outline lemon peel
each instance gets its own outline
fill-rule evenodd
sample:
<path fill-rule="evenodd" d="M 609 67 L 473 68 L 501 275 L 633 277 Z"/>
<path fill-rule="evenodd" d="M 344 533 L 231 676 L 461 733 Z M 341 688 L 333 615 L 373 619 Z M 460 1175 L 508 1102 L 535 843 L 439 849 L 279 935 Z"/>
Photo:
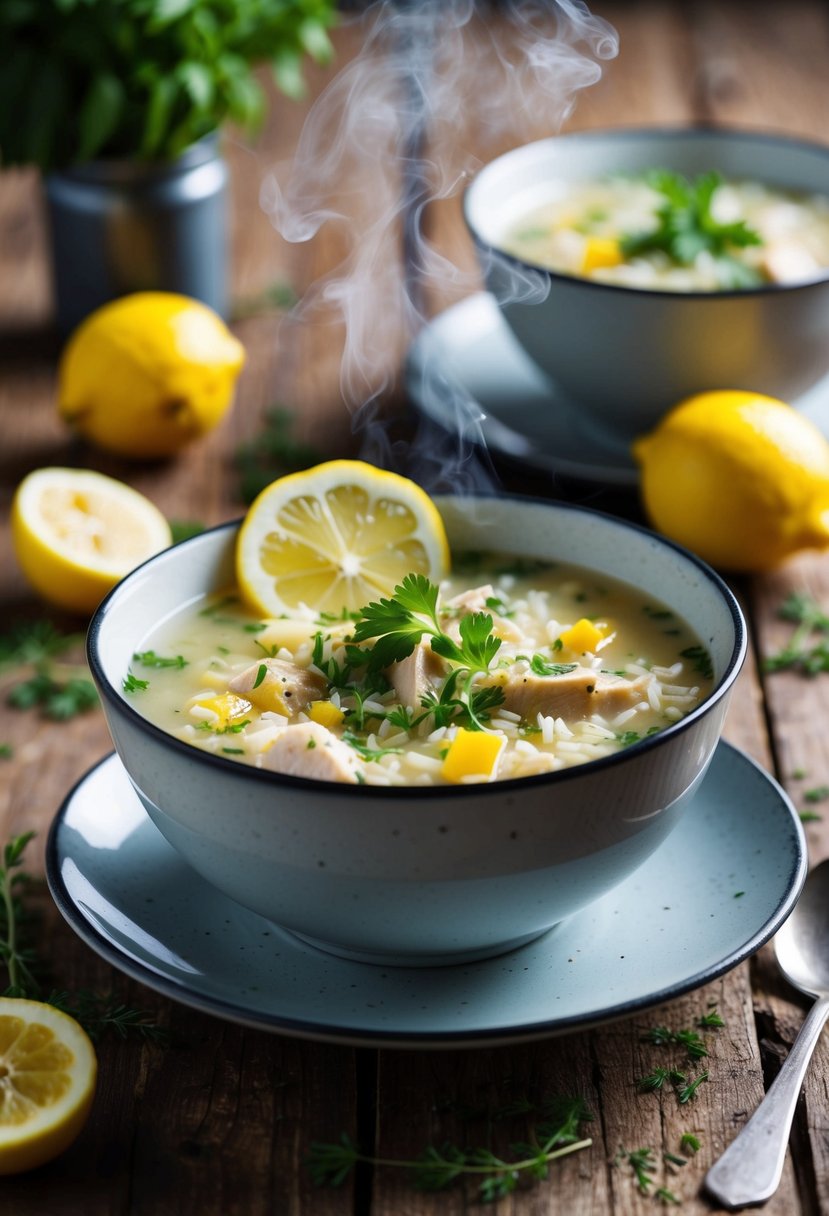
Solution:
<path fill-rule="evenodd" d="M 14 1174 L 35 1168 L 59 1155 L 74 1141 L 86 1122 L 94 1097 L 97 1078 L 97 1062 L 94 1049 L 85 1031 L 74 1018 L 50 1005 L 28 999 L 1 997 L 0 1002 L 0 1175 Z"/>
<path fill-rule="evenodd" d="M 13 547 L 22 572 L 33 589 L 48 602 L 75 613 L 90 614 L 110 589 L 134 567 L 172 543 L 171 529 L 164 515 L 144 496 L 124 483 L 94 471 L 48 466 L 31 472 L 17 487 L 12 503 L 11 520 Z"/>
<path fill-rule="evenodd" d="M 676 405 L 651 432 L 635 441 L 631 449 L 639 465 L 641 494 L 646 513 L 655 528 L 717 567 L 736 572 L 767 571 L 801 549 L 829 547 L 829 442 L 809 419 L 778 399 L 747 391 L 723 390 L 700 393 Z"/>
<path fill-rule="evenodd" d="M 74 332 L 63 351 L 58 368 L 58 409 L 61 416 L 81 435 L 104 450 L 139 459 L 171 456 L 218 424 L 232 403 L 236 380 L 245 360 L 245 349 L 211 308 L 189 297 L 167 292 L 139 292 L 117 299 L 93 312 Z"/>
<path fill-rule="evenodd" d="M 236 576 L 242 595 L 254 610 L 266 616 L 317 616 L 322 612 L 355 611 L 376 598 L 389 595 L 407 573 L 421 573 L 438 582 L 449 570 L 449 547 L 441 517 L 429 496 L 414 481 L 360 461 L 334 460 L 277 479 L 252 502 L 239 533 L 236 551 Z"/>

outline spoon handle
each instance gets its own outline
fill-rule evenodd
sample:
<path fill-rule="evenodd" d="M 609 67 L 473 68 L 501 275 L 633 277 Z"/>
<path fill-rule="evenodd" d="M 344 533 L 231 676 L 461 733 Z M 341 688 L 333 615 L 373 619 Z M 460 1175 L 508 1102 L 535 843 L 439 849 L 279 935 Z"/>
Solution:
<path fill-rule="evenodd" d="M 809 1061 L 829 1015 L 829 996 L 819 998 L 811 1008 L 777 1076 L 754 1114 L 706 1175 L 705 1187 L 728 1210 L 763 1203 L 776 1191 L 781 1177 L 793 1116 Z"/>

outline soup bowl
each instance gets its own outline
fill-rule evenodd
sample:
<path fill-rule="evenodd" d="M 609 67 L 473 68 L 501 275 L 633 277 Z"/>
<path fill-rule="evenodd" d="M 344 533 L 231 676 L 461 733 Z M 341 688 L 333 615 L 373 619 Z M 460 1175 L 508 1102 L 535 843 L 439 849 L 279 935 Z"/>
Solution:
<path fill-rule="evenodd" d="M 604 440 L 626 443 L 652 428 L 666 411 L 692 393 L 736 387 L 780 398 L 792 403 L 829 372 L 829 269 L 806 282 L 726 291 L 684 291 L 637 288 L 554 272 L 501 250 L 509 230 L 532 210 L 581 182 L 664 167 L 691 178 L 714 169 L 727 179 L 755 181 L 791 191 L 829 195 L 829 148 L 782 137 L 725 129 L 619 129 L 565 134 L 518 147 L 493 160 L 479 172 L 464 194 L 464 212 L 488 286 L 518 342 L 554 383 L 557 409 L 569 406 L 594 423 Z"/>
<path fill-rule="evenodd" d="M 152 821 L 192 868 L 232 899 L 319 947 L 359 960 L 405 965 L 436 964 L 485 957 L 528 942 L 628 877 L 666 838 L 702 779 L 721 734 L 726 705 L 746 651 L 745 627 L 738 604 L 721 578 L 688 552 L 636 525 L 572 505 L 504 496 L 436 499 L 453 550 L 486 550 L 578 565 L 622 581 L 676 610 L 710 652 L 714 675 L 712 692 L 681 720 L 613 755 L 557 772 L 484 784 L 396 788 L 319 781 L 267 771 L 201 750 L 163 731 L 140 714 L 122 684 L 133 654 L 154 628 L 182 608 L 232 584 L 237 524 L 224 525 L 158 554 L 123 580 L 104 600 L 91 622 L 87 654 L 118 755 Z"/>

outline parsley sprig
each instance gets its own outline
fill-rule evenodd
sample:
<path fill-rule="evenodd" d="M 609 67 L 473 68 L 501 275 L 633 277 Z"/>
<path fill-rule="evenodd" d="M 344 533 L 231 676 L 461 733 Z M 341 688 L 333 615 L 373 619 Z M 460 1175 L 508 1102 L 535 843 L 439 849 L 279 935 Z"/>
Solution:
<path fill-rule="evenodd" d="M 627 256 L 657 251 L 665 253 L 679 266 L 691 266 L 702 252 L 707 252 L 715 259 L 721 287 L 735 289 L 758 286 L 764 281 L 760 272 L 738 260 L 734 255 L 734 250 L 762 244 L 761 236 L 742 220 L 723 223 L 715 217 L 712 206 L 715 192 L 722 183 L 722 176 L 715 171 L 704 173 L 692 180 L 668 169 L 654 169 L 645 174 L 645 181 L 664 198 L 656 212 L 657 224 L 653 229 L 627 235 L 621 239 L 622 252 Z"/>
<path fill-rule="evenodd" d="M 442 630 L 438 609 L 438 588 L 424 574 L 407 574 L 395 588 L 392 597 L 373 602 L 363 608 L 360 620 L 356 621 L 353 638 L 356 644 L 374 642 L 366 653 L 369 672 L 382 670 L 407 658 L 424 636 L 428 637 L 432 651 L 455 666 L 446 681 L 439 697 L 426 698 L 426 708 L 445 720 L 448 709 L 454 714 L 459 708 L 473 729 L 482 729 L 487 712 L 504 699 L 498 688 L 481 690 L 485 698 L 473 696 L 473 685 L 477 676 L 488 672 L 502 643 L 492 632 L 493 619 L 490 613 L 476 612 L 463 617 L 459 623 L 459 641 Z"/>

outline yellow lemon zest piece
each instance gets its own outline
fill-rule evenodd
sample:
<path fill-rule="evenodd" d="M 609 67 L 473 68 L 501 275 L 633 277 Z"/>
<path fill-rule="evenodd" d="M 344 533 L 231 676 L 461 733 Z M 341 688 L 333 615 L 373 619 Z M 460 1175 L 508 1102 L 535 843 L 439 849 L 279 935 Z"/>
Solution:
<path fill-rule="evenodd" d="M 343 722 L 345 715 L 343 711 L 330 700 L 318 700 L 311 703 L 307 711 L 307 715 L 312 721 L 329 728 L 335 727 Z"/>
<path fill-rule="evenodd" d="M 227 692 L 215 697 L 206 698 L 198 697 L 193 700 L 192 705 L 207 709 L 217 716 L 215 722 L 211 722 L 211 729 L 222 730 L 242 722 L 249 715 L 251 708 L 251 702 L 233 693 Z"/>
<path fill-rule="evenodd" d="M 494 775 L 498 759 L 506 740 L 501 736 L 458 728 L 457 733 L 448 750 L 441 768 L 441 774 L 449 782 L 459 782 L 466 778 L 479 777 L 483 780 L 491 780 Z"/>
<path fill-rule="evenodd" d="M 577 653 L 594 652 L 605 635 L 603 631 L 587 618 L 580 618 L 576 623 L 560 635 L 560 639 L 563 644 Z"/>
<path fill-rule="evenodd" d="M 613 267 L 621 264 L 624 260 L 619 241 L 614 238 L 594 236 L 588 236 L 586 240 L 583 254 L 581 272 L 587 274 L 597 269 Z"/>

